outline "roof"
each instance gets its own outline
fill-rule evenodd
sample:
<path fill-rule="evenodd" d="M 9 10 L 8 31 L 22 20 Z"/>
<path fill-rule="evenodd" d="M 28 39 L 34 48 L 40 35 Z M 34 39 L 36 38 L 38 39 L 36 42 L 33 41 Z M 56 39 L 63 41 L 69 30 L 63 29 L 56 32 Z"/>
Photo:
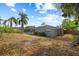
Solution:
<path fill-rule="evenodd" d="M 46 26 L 40 26 L 36 28 L 41 28 L 52 29 L 57 29 L 57 27 L 55 27 L 48 25 L 44 25 Z"/>
<path fill-rule="evenodd" d="M 57 29 L 58 28 L 48 25 L 44 25 L 46 26 L 40 26 L 36 28 L 36 31 L 44 31 L 42 32 L 47 31 L 52 31 Z"/>

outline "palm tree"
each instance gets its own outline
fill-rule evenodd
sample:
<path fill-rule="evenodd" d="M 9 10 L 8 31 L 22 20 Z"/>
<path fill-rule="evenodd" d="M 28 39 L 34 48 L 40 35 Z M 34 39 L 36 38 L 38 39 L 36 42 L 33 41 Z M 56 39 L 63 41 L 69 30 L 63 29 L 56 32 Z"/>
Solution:
<path fill-rule="evenodd" d="M 21 30 L 25 29 L 24 28 L 24 25 L 28 23 L 29 18 L 28 18 L 27 14 L 23 13 L 24 12 L 20 12 L 19 15 L 21 17 L 17 18 L 19 19 L 19 24 L 21 24 Z"/>
<path fill-rule="evenodd" d="M 18 23 L 16 18 L 14 17 L 12 17 L 10 18 L 9 19 L 4 21 L 3 23 L 5 26 L 8 21 L 10 25 L 11 28 L 14 22 L 17 26 Z"/>
<path fill-rule="evenodd" d="M 0 25 L 3 20 L 0 16 Z"/>
<path fill-rule="evenodd" d="M 3 25 L 7 26 L 6 25 L 6 24 L 8 21 L 9 20 L 4 20 Z"/>
<path fill-rule="evenodd" d="M 10 26 L 11 28 L 14 22 L 17 26 L 17 19 L 14 17 L 9 18 L 8 21 L 10 22 Z"/>

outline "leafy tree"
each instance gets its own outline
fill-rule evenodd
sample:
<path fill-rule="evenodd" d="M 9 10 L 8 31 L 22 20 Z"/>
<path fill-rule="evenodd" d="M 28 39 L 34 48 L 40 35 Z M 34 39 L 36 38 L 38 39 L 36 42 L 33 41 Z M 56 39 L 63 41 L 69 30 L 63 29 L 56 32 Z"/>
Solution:
<path fill-rule="evenodd" d="M 28 14 L 26 14 L 22 12 L 20 12 L 19 15 L 21 17 L 17 18 L 19 19 L 19 24 L 21 24 L 21 29 L 24 29 L 24 25 L 26 25 L 27 24 L 29 19 L 27 15 Z"/>
<path fill-rule="evenodd" d="M 68 19 L 64 20 L 62 25 L 64 29 L 68 30 L 75 29 L 78 27 L 75 23 L 75 20 L 71 21 L 72 20 L 66 20 Z"/>
<path fill-rule="evenodd" d="M 79 17 L 79 4 L 78 3 L 74 4 L 76 3 L 62 3 L 59 8 L 61 9 L 63 13 L 62 16 L 67 17 L 72 17 L 73 16 L 77 18 Z"/>
<path fill-rule="evenodd" d="M 75 20 L 74 21 L 70 21 L 70 20 L 65 24 L 70 25 L 66 27 L 69 29 L 69 27 L 72 28 L 75 26 L 76 29 L 76 25 L 78 28 L 79 24 L 79 4 L 77 3 L 61 3 L 59 7 L 58 8 L 63 12 L 62 16 L 69 19 L 73 17 Z M 64 22 L 65 22 L 65 21 L 64 20 Z"/>

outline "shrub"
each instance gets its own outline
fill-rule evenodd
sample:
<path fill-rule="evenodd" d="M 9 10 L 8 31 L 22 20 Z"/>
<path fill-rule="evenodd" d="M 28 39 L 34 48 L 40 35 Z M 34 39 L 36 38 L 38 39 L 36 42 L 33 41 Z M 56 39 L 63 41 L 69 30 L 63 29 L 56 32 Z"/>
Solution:
<path fill-rule="evenodd" d="M 63 37 L 63 39 L 70 41 L 71 41 L 75 40 L 75 36 L 74 36 L 70 34 L 65 34 Z"/>
<path fill-rule="evenodd" d="M 46 36 L 46 33 L 44 32 L 36 32 L 33 34 L 40 36 Z"/>
<path fill-rule="evenodd" d="M 11 28 L 7 26 L 5 26 L 3 30 L 5 31 L 3 32 L 9 33 L 13 32 L 13 28 Z"/>
<path fill-rule="evenodd" d="M 15 29 L 13 29 L 13 33 L 21 33 L 21 30 Z"/>
<path fill-rule="evenodd" d="M 2 26 L 4 27 L 0 27 L 3 31 L 5 33 L 20 33 L 21 31 L 17 29 L 12 28 L 7 26 Z"/>

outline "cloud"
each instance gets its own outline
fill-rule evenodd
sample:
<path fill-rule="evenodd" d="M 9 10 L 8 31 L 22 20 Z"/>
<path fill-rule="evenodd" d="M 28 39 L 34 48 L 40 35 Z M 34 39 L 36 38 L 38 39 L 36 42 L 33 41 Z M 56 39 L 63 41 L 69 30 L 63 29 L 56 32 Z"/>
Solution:
<path fill-rule="evenodd" d="M 53 22 L 53 15 L 49 14 L 44 17 L 39 18 L 37 18 L 47 23 L 51 22 L 52 20 Z"/>
<path fill-rule="evenodd" d="M 31 18 L 34 18 L 34 16 L 31 16 Z"/>
<path fill-rule="evenodd" d="M 39 20 L 42 20 L 43 16 L 42 18 L 40 17 L 36 18 Z"/>
<path fill-rule="evenodd" d="M 16 12 L 15 16 L 19 17 L 19 16 Z"/>
<path fill-rule="evenodd" d="M 16 3 L 6 3 L 6 6 L 11 7 L 15 7 Z"/>
<path fill-rule="evenodd" d="M 42 18 L 46 21 L 44 22 L 49 22 L 53 21 L 53 15 L 49 14 L 45 17 Z"/>
<path fill-rule="evenodd" d="M 17 3 L 6 3 L 5 5 L 9 7 L 11 11 L 16 12 L 17 12 L 15 8 L 16 4 Z"/>
<path fill-rule="evenodd" d="M 45 13 L 47 12 L 44 10 L 41 10 L 38 12 L 42 14 Z"/>
<path fill-rule="evenodd" d="M 36 11 L 41 9 L 41 5 L 42 6 L 44 5 L 41 3 L 35 3 L 36 9 L 35 8 Z"/>
<path fill-rule="evenodd" d="M 29 5 L 30 7 L 32 3 L 29 3 Z"/>
<path fill-rule="evenodd" d="M 47 24 L 51 24 L 57 26 L 55 25 L 61 24 L 62 20 L 64 19 L 61 15 L 53 14 L 47 14 L 47 15 L 43 17 L 39 17 L 38 20 L 40 20 L 46 23 Z"/>
<path fill-rule="evenodd" d="M 50 3 L 37 3 L 35 4 L 36 8 L 35 11 L 39 10 L 39 13 L 46 13 L 47 10 L 57 10 L 57 9 L 54 4 Z"/>
<path fill-rule="evenodd" d="M 50 3 L 36 3 L 36 7 L 35 11 L 37 11 L 41 14 L 45 14 L 47 16 L 45 16 L 38 17 L 38 20 L 42 21 L 40 22 L 45 22 L 46 24 L 56 26 L 61 24 L 64 18 L 61 16 L 61 12 L 58 10 L 57 9 L 54 4 Z M 50 10 L 51 11 L 56 11 L 56 12 L 52 14 L 46 12 Z"/>
<path fill-rule="evenodd" d="M 21 10 L 24 12 L 26 12 L 26 9 L 24 8 Z"/>
<path fill-rule="evenodd" d="M 16 12 L 17 12 L 15 8 L 11 8 L 11 11 Z"/>
<path fill-rule="evenodd" d="M 46 10 L 53 10 L 51 9 L 55 10 L 58 9 L 51 3 L 46 3 L 43 8 Z"/>

